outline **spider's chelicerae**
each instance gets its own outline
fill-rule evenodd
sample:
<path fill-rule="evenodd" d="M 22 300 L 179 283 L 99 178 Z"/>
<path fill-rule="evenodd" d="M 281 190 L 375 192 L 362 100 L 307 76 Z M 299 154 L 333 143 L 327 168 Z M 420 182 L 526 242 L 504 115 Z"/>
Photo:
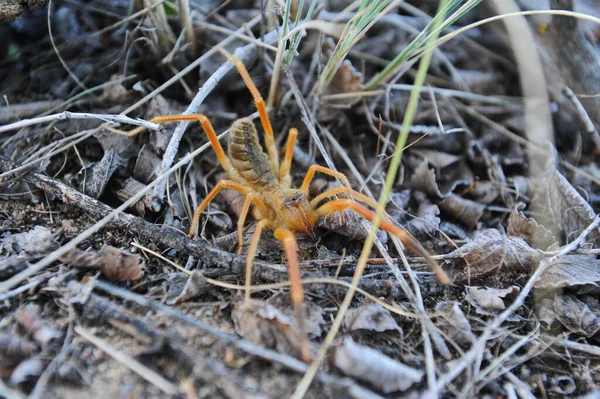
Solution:
<path fill-rule="evenodd" d="M 272 229 L 276 238 L 281 241 L 286 252 L 291 289 L 291 299 L 300 329 L 301 353 L 304 360 L 309 362 L 310 356 L 308 342 L 304 324 L 304 297 L 297 255 L 296 233 L 314 238 L 314 228 L 319 219 L 333 212 L 351 209 L 372 222 L 375 214 L 357 200 L 375 208 L 376 202 L 351 188 L 348 180 L 344 174 L 319 165 L 311 165 L 300 188 L 293 188 L 290 172 L 293 152 L 298 132 L 294 127 L 289 130 L 284 157 L 280 164 L 271 124 L 264 101 L 242 62 L 221 48 L 230 61 L 234 63 L 254 99 L 264 131 L 264 137 L 267 153 L 263 151 L 255 126 L 249 118 L 240 118 L 233 123 L 229 137 L 229 156 L 226 155 L 208 118 L 202 114 L 173 115 L 153 117 L 149 122 L 162 123 L 185 121 L 198 121 L 202 126 L 216 154 L 218 160 L 230 179 L 219 181 L 194 212 L 189 235 L 193 237 L 197 229 L 200 216 L 217 194 L 223 189 L 235 190 L 246 196 L 237 226 L 238 242 L 243 246 L 243 228 L 251 205 L 255 206 L 254 215 L 258 221 L 248 251 L 245 283 L 247 304 L 249 300 L 253 260 L 262 231 L 266 228 Z M 445 274 L 414 237 L 388 220 L 382 220 L 379 227 L 399 238 L 406 245 L 425 258 L 442 283 L 448 282 Z M 317 171 L 338 179 L 343 186 L 330 189 L 309 200 L 309 187 Z M 321 201 L 339 194 L 345 194 L 352 198 L 333 200 L 318 207 Z M 140 127 L 124 134 L 131 136 L 143 131 L 145 127 Z"/>

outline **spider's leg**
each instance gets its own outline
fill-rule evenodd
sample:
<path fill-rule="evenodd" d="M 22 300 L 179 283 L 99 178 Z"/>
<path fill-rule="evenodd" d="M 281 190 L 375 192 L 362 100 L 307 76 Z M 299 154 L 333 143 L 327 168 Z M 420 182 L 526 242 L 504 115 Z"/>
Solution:
<path fill-rule="evenodd" d="M 156 116 L 149 121 L 155 123 L 165 123 L 187 121 L 197 121 L 201 124 L 222 167 L 232 180 L 239 183 L 246 183 L 245 179 L 234 168 L 224 151 L 219 141 L 216 133 L 209 119 L 204 114 L 182 114 L 178 115 Z M 122 131 L 107 127 L 105 128 L 109 131 L 129 137 L 135 136 L 146 129 L 145 127 L 141 126 L 129 131 Z"/>
<path fill-rule="evenodd" d="M 346 187 L 351 187 L 349 182 L 347 178 L 344 174 L 322 166 L 318 165 L 313 165 L 309 167 L 309 168 L 300 189 L 306 193 L 308 193 L 308 189 L 313 179 L 316 172 L 320 172 L 336 178 Z"/>
<path fill-rule="evenodd" d="M 293 152 L 298 134 L 297 129 L 291 128 L 288 133 L 288 140 L 286 145 L 286 149 L 285 153 L 284 158 L 280 166 L 279 175 L 279 179 L 281 184 L 286 187 L 291 187 L 291 177 L 290 172 L 291 164 L 293 156 Z"/>
<path fill-rule="evenodd" d="M 297 255 L 297 243 L 294 235 L 290 230 L 283 228 L 277 228 L 274 232 L 275 237 L 281 241 L 285 250 L 288 262 L 288 272 L 291 285 L 291 299 L 294 309 L 296 318 L 300 332 L 301 350 L 302 359 L 307 363 L 311 361 L 311 357 L 305 325 L 304 297 Z"/>
<path fill-rule="evenodd" d="M 193 216 L 189 233 L 188 236 L 193 237 L 196 232 L 201 214 L 202 214 L 208 205 L 214 198 L 222 189 L 231 189 L 239 192 L 245 195 L 247 195 L 252 192 L 251 189 L 245 186 L 229 180 L 220 180 L 215 186 L 209 193 L 199 206 L 196 209 Z M 262 208 L 263 207 L 267 209 L 265 204 L 259 199 L 255 197 L 255 203 Z"/>
<path fill-rule="evenodd" d="M 178 115 L 158 116 L 151 119 L 151 122 L 158 123 L 162 123 L 186 121 L 197 121 L 201 124 L 222 167 L 232 180 L 239 183 L 246 183 L 246 181 L 233 166 L 230 160 L 225 153 L 220 143 L 216 133 L 209 119 L 204 114 L 182 114 Z"/>
<path fill-rule="evenodd" d="M 221 47 L 216 48 L 231 62 L 235 65 L 238 71 L 252 95 L 260 117 L 261 123 L 263 127 L 265 135 L 265 143 L 272 170 L 275 176 L 279 176 L 279 164 L 277 148 L 275 144 L 273 131 L 264 100 L 253 81 L 243 63 L 237 58 Z"/>
<path fill-rule="evenodd" d="M 241 253 L 243 246 L 243 229 L 251 204 L 253 204 L 258 207 L 261 211 L 264 218 L 269 214 L 268 207 L 264 203 L 256 194 L 252 192 L 248 192 L 245 198 L 244 202 L 237 224 L 238 246 L 238 254 Z"/>
<path fill-rule="evenodd" d="M 392 234 L 398 238 L 413 251 L 424 257 L 426 261 L 442 285 L 449 282 L 447 275 L 431 257 L 417 240 L 405 230 L 385 220 L 381 220 L 380 224 L 380 228 Z M 329 202 L 318 208 L 316 212 L 321 218 L 329 213 L 346 209 L 351 209 L 370 221 L 373 221 L 375 214 L 364 206 L 350 199 L 342 199 Z"/>
<path fill-rule="evenodd" d="M 263 228 L 268 225 L 269 221 L 268 219 L 261 219 L 257 224 L 254 231 L 251 241 L 247 256 L 246 263 L 245 290 L 245 305 L 248 306 L 250 301 L 250 296 L 251 292 L 250 289 L 252 278 L 252 270 L 253 262 L 261 235 Z"/>
<path fill-rule="evenodd" d="M 310 201 L 310 205 L 315 209 L 319 202 L 328 197 L 336 195 L 343 193 L 348 195 L 354 198 L 367 204 L 373 208 L 377 208 L 377 203 L 372 199 L 361 193 L 348 187 L 342 186 L 338 186 L 340 187 L 335 187 L 320 194 Z"/>

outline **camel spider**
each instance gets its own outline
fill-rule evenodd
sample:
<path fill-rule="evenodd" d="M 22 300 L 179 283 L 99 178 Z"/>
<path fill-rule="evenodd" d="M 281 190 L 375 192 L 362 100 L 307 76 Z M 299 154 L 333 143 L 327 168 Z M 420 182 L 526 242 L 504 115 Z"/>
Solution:
<path fill-rule="evenodd" d="M 233 123 L 229 137 L 229 156 L 226 155 L 208 118 L 202 114 L 172 115 L 154 117 L 149 122 L 160 123 L 187 121 L 198 121 L 202 126 L 215 152 L 220 164 L 231 179 L 219 181 L 194 212 L 189 234 L 193 238 L 197 229 L 200 217 L 209 204 L 222 189 L 236 190 L 246 197 L 237 225 L 237 231 L 240 248 L 243 244 L 243 228 L 251 205 L 255 206 L 254 215 L 258 221 L 252 237 L 247 256 L 245 282 L 245 304 L 249 303 L 252 271 L 252 265 L 262 231 L 266 228 L 274 230 L 274 236 L 281 241 L 287 257 L 289 278 L 291 283 L 291 299 L 300 330 L 301 354 L 303 360 L 308 362 L 311 358 L 304 321 L 304 297 L 297 255 L 296 233 L 315 239 L 314 227 L 320 218 L 333 212 L 351 209 L 372 222 L 375 214 L 357 200 L 376 209 L 377 203 L 366 196 L 352 189 L 348 180 L 344 174 L 319 165 L 313 165 L 309 168 L 300 188 L 292 188 L 290 170 L 294 148 L 298 132 L 294 127 L 290 129 L 283 159 L 280 164 L 271 124 L 264 101 L 242 62 L 224 50 L 220 49 L 235 66 L 253 97 L 264 132 L 264 137 L 267 153 L 263 152 L 254 123 L 249 118 L 240 118 Z M 380 224 L 381 228 L 397 237 L 406 245 L 424 258 L 442 283 L 447 283 L 447 276 L 413 236 L 388 220 L 383 219 Z M 341 182 L 342 186 L 330 189 L 309 200 L 309 186 L 317 171 L 335 178 Z M 322 200 L 339 194 L 345 194 L 354 199 L 337 199 L 318 206 Z M 128 132 L 119 132 L 132 137 L 146 128 L 139 127 Z"/>

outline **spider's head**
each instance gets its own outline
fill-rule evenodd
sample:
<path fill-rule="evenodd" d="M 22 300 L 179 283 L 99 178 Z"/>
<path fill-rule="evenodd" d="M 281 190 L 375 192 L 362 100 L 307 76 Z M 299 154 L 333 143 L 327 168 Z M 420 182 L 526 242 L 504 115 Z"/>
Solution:
<path fill-rule="evenodd" d="M 280 219 L 284 222 L 291 231 L 302 234 L 313 239 L 315 239 L 313 228 L 318 219 L 305 194 L 300 190 L 292 189 L 294 190 L 286 190 L 285 195 L 280 197 L 280 203 L 277 208 L 280 210 L 279 215 Z"/>

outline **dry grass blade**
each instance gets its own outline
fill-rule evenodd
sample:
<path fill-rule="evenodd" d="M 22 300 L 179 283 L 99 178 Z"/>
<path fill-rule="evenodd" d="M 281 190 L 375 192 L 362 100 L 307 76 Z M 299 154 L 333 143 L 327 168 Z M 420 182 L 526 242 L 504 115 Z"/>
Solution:
<path fill-rule="evenodd" d="M 403 124 L 404 128 L 399 136 L 394 155 L 388 171 L 385 187 L 378 204 L 377 210 L 370 233 L 366 240 L 362 250 L 352 282 L 353 286 L 356 287 L 362 274 L 375 237 L 375 233 L 381 222 L 385 204 L 387 201 L 391 187 L 398 169 L 400 158 L 405 145 L 408 133 L 408 129 L 414 115 L 418 99 L 418 88 L 411 93 L 408 109 L 405 115 L 405 119 Z M 318 369 L 326 354 L 328 347 L 332 344 L 333 340 L 340 328 L 345 313 L 348 309 L 354 294 L 354 289 L 350 289 L 347 293 L 335 319 L 322 345 L 316 358 L 296 389 L 293 397 L 297 399 L 302 398 L 308 389 Z M 435 39 L 437 35 L 433 35 L 428 46 L 423 59 L 419 67 L 419 70 L 415 84 L 417 88 L 422 85 L 427 71 L 433 50 L 433 45 L 431 44 Z M 442 10 L 446 1 L 441 1 L 438 9 Z M 428 378 L 432 375 L 428 372 Z"/>

